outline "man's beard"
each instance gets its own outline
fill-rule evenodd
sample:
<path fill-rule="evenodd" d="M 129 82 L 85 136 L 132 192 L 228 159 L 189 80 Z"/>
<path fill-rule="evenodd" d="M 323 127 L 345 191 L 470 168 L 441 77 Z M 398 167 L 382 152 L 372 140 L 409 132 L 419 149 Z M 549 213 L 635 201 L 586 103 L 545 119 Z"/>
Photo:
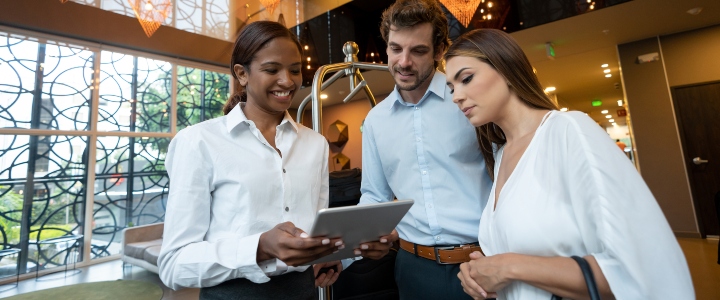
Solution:
<path fill-rule="evenodd" d="M 411 91 L 417 89 L 421 85 L 429 78 L 433 71 L 433 67 L 429 67 L 424 73 L 415 72 L 416 80 L 414 83 L 410 83 L 410 85 L 404 85 L 400 81 L 395 80 L 396 85 L 399 90 Z M 393 67 L 395 74 L 399 72 L 408 73 L 414 71 L 410 68 L 405 69 L 397 67 Z"/>

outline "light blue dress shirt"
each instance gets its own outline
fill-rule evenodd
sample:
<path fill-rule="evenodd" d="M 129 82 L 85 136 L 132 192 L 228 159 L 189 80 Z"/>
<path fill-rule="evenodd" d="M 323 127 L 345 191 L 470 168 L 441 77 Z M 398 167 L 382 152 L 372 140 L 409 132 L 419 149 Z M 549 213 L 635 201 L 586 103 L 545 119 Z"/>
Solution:
<path fill-rule="evenodd" d="M 418 104 L 404 102 L 396 87 L 388 97 L 369 112 L 363 126 L 361 205 L 371 203 L 390 201 L 395 197 L 399 199 L 412 199 L 416 202 L 397 227 L 400 238 L 420 245 L 451 245 L 477 242 L 480 218 L 487 201 L 492 183 L 487 173 L 474 128 L 453 101 L 444 74 L 436 70 L 428 89 Z"/>

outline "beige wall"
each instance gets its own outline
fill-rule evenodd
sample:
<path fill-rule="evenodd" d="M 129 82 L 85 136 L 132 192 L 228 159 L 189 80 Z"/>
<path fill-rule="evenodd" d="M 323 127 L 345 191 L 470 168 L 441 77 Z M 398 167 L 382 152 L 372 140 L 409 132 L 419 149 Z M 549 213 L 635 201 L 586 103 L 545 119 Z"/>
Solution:
<path fill-rule="evenodd" d="M 360 131 L 360 127 L 367 114 L 371 108 L 368 100 L 359 100 L 348 103 L 330 106 L 323 109 L 323 131 L 327 133 L 329 126 L 338 119 L 348 125 L 349 140 L 342 149 L 331 147 L 330 160 L 329 169 L 333 171 L 332 157 L 338 153 L 342 153 L 346 156 L 350 158 L 350 168 L 362 168 L 362 136 Z"/>
<path fill-rule="evenodd" d="M 331 124 L 337 120 L 339 120 L 348 125 L 348 129 L 349 139 L 345 146 L 339 149 L 331 145 L 330 149 L 331 151 L 329 159 L 329 170 L 334 172 L 332 157 L 339 153 L 341 153 L 350 158 L 350 168 L 362 168 L 362 136 L 360 131 L 360 127 L 371 107 L 367 99 L 362 99 L 343 104 L 334 105 L 323 108 L 322 115 L 323 133 L 326 134 Z M 303 117 L 303 125 L 312 128 L 310 109 L 308 106 Z M 294 119 L 296 115 L 296 110 L 288 110 Z M 384 96 L 377 98 L 382 101 Z"/>
<path fill-rule="evenodd" d="M 699 236 L 699 231 L 693 207 L 692 199 L 670 91 L 671 87 L 675 86 L 720 80 L 720 60 L 716 57 L 720 52 L 720 25 L 661 37 L 655 37 L 618 46 L 618 50 L 627 102 L 632 122 L 637 157 L 642 176 L 650 188 L 665 214 L 673 230 L 680 236 Z M 641 64 L 636 63 L 637 56 L 652 52 L 661 53 L 661 61 Z"/>
<path fill-rule="evenodd" d="M 714 26 L 689 32 L 665 36 L 660 38 L 669 86 L 672 87 L 697 83 L 715 81 L 720 80 L 720 26 Z"/>
<path fill-rule="evenodd" d="M 165 26 L 161 26 L 152 37 L 148 38 L 145 34 L 136 18 L 126 16 L 85 5 L 69 2 L 63 4 L 56 0 L 2 0 L 0 4 L 0 24 L 17 28 L 26 29 L 103 44 L 211 64 L 225 66 L 230 60 L 233 44 L 229 42 L 196 34 Z"/>

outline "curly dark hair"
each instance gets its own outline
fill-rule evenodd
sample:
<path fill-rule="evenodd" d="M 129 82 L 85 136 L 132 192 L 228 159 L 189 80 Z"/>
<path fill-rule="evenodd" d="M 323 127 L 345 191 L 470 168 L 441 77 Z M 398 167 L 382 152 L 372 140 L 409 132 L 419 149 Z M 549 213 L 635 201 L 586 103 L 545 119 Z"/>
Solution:
<path fill-rule="evenodd" d="M 433 30 L 433 54 L 446 51 L 450 44 L 448 22 L 446 15 L 442 10 L 438 1 L 432 0 L 398 0 L 383 12 L 380 29 L 382 37 L 387 44 L 390 31 L 393 25 L 397 29 L 410 27 L 424 23 L 431 23 Z M 436 60 L 436 68 L 438 63 Z"/>

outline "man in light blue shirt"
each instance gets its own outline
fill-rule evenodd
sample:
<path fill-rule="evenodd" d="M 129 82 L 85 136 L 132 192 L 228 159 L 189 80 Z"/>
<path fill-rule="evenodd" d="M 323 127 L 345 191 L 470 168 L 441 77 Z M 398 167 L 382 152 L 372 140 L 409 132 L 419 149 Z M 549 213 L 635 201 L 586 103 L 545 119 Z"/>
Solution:
<path fill-rule="evenodd" d="M 382 14 L 381 33 L 388 45 L 388 65 L 396 84 L 393 92 L 369 112 L 363 125 L 362 195 L 360 204 L 390 201 L 394 199 L 412 199 L 416 202 L 391 235 L 381 238 L 379 242 L 369 243 L 355 251 L 365 257 L 377 259 L 385 255 L 392 243 L 399 239 L 401 248 L 396 259 L 395 274 L 401 299 L 467 299 L 458 278 L 459 264 L 469 260 L 469 253 L 479 250 L 477 240 L 480 216 L 486 204 L 491 186 L 474 128 L 453 101 L 444 75 L 436 70 L 449 43 L 447 19 L 435 0 L 399 0 Z"/>

